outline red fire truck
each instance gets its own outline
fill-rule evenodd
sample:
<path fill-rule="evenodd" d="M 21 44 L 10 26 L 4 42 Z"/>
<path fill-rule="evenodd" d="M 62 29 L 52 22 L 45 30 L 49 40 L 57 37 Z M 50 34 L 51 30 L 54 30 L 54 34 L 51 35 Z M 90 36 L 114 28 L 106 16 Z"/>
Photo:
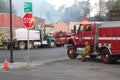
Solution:
<path fill-rule="evenodd" d="M 53 38 L 55 39 L 55 43 L 57 47 L 59 47 L 63 46 L 67 43 L 68 39 L 70 36 L 70 34 L 68 34 L 65 32 L 59 31 L 61 32 L 57 32 L 53 34 Z"/>
<path fill-rule="evenodd" d="M 75 34 L 69 38 L 67 48 L 67 52 L 68 56 L 70 59 L 74 59 L 77 58 L 78 55 L 81 54 L 85 46 L 85 43 L 88 42 L 90 44 L 91 48 L 92 49 L 90 54 L 90 58 L 96 58 L 97 56 L 101 56 L 102 59 L 104 63 L 111 63 L 118 60 L 119 58 L 120 60 L 120 21 L 113 21 L 109 22 L 88 22 L 82 23 L 82 21 L 79 25 L 79 27 Z"/>

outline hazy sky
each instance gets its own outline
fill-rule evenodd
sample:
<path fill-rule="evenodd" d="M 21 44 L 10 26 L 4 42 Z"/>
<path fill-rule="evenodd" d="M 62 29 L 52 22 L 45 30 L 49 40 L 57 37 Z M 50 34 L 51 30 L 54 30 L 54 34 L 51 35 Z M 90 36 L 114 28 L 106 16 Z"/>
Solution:
<path fill-rule="evenodd" d="M 75 3 L 75 1 L 89 1 L 87 0 L 48 0 L 46 1 L 55 6 L 55 9 L 58 9 L 61 5 L 65 5 L 65 7 L 69 7 Z M 91 16 L 94 16 L 95 13 L 98 12 L 98 7 L 95 5 L 98 4 L 99 0 L 89 0 L 91 7 Z"/>
<path fill-rule="evenodd" d="M 23 4 L 24 2 L 33 2 L 33 5 L 38 6 L 39 7 L 39 5 L 41 5 L 42 2 L 42 5 L 46 5 L 44 4 L 44 1 L 48 2 L 49 3 L 55 7 L 55 9 L 58 9 L 61 5 L 65 5 L 65 7 L 68 7 L 74 4 L 75 1 L 88 1 L 88 0 L 12 0 L 14 4 L 17 4 L 17 6 L 14 6 L 17 7 L 17 9 L 20 9 L 21 10 L 20 7 L 25 5 Z M 99 0 L 89 0 L 90 1 L 91 7 L 94 7 L 95 4 L 99 2 Z M 33 6 L 34 7 L 34 6 Z M 23 10 L 23 9 L 22 10 Z"/>
<path fill-rule="evenodd" d="M 66 5 L 66 7 L 68 7 L 72 5 L 74 5 L 72 4 L 76 1 L 89 1 L 87 0 L 46 0 L 57 8 L 55 9 L 57 9 L 62 5 Z M 94 4 L 99 2 L 99 0 L 89 0 L 91 4 L 92 5 L 96 5 Z"/>
<path fill-rule="evenodd" d="M 33 6 L 33 12 L 32 12 L 34 16 L 40 17 L 44 19 L 46 19 L 46 21 L 52 21 L 50 22 L 54 21 L 53 22 L 58 20 L 59 21 L 60 20 L 60 16 L 58 14 L 57 8 L 58 10 L 60 6 L 63 5 L 65 6 L 65 8 L 72 6 L 75 2 L 76 1 L 83 1 L 83 0 L 12 0 L 14 5 L 13 8 L 17 11 L 17 15 L 23 17 L 25 13 L 24 12 L 24 2 L 32 2 Z M 90 0 L 91 8 L 91 12 L 92 10 L 91 14 L 92 16 L 95 12 L 96 10 L 97 12 L 97 8 L 95 7 L 95 3 L 98 3 L 99 0 Z M 89 0 L 85 0 L 84 1 L 88 1 Z"/>

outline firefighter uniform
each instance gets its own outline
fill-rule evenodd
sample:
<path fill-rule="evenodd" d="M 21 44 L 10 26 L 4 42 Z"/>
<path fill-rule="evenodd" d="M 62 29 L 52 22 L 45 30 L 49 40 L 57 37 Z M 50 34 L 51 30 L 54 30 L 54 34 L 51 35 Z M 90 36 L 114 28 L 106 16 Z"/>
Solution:
<path fill-rule="evenodd" d="M 82 61 L 85 61 L 85 57 L 89 54 L 90 54 L 91 49 L 89 44 L 87 43 L 84 44 L 86 45 L 82 54 L 81 53 L 82 58 Z"/>

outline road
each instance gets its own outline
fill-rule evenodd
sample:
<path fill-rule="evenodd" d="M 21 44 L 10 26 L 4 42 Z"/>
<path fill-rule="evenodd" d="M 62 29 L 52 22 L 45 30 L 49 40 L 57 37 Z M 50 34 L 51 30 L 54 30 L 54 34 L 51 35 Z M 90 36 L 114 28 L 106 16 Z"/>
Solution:
<path fill-rule="evenodd" d="M 48 61 L 50 62 L 48 62 L 41 65 L 38 65 L 30 68 L 26 68 L 14 69 L 7 71 L 1 70 L 0 73 L 0 79 L 3 80 L 119 80 L 120 78 L 120 64 L 119 62 L 115 64 L 106 64 L 102 63 L 102 62 L 99 58 L 97 59 L 93 59 L 87 58 L 86 62 L 82 62 L 80 57 L 76 58 L 78 59 L 72 60 L 68 59 L 67 55 L 66 54 L 66 48 L 64 47 L 60 47 L 62 48 L 51 48 L 33 49 L 29 52 L 32 54 L 32 61 Z M 24 56 L 27 56 L 27 51 L 25 50 L 19 51 L 21 50 L 15 50 L 14 53 L 15 61 L 25 61 Z M 7 55 L 8 50 L 1 50 L 0 52 L 3 52 L 7 54 L 4 55 Z M 19 56 L 16 55 L 18 54 Z M 20 59 L 15 59 L 18 58 Z M 20 60 L 23 59 L 24 59 L 24 60 Z M 48 60 L 53 60 L 51 61 Z M 9 57 L 8 55 L 7 57 Z"/>
<path fill-rule="evenodd" d="M 63 47 L 59 48 L 41 48 L 31 49 L 30 52 L 31 60 L 34 61 L 46 60 L 55 59 L 66 57 L 66 47 Z M 14 62 L 24 62 L 28 60 L 26 58 L 28 57 L 28 53 L 27 50 L 13 50 L 13 58 Z M 3 63 L 6 58 L 9 60 L 10 58 L 10 51 L 8 50 L 0 50 L 0 63 Z"/>

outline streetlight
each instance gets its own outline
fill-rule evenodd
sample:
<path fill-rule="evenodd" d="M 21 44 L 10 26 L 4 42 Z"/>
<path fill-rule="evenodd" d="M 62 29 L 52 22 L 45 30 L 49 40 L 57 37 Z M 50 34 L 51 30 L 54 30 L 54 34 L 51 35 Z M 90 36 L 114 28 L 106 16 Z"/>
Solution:
<path fill-rule="evenodd" d="M 13 59 L 13 50 L 12 37 L 12 0 L 10 0 L 10 62 L 13 63 L 14 62 Z"/>

